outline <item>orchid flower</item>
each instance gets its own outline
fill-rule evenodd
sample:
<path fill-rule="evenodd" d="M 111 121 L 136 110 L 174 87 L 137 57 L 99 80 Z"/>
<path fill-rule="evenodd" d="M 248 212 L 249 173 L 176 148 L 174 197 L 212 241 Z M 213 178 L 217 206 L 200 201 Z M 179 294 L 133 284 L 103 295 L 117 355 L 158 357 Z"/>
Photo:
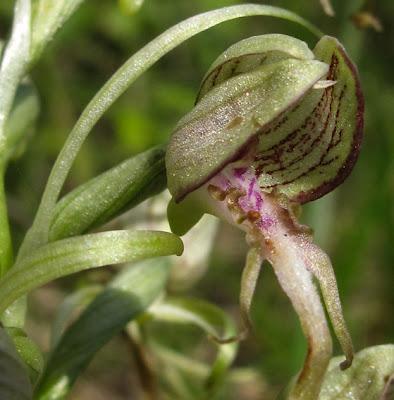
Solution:
<path fill-rule="evenodd" d="M 169 219 L 174 233 L 183 234 L 205 213 L 210 213 L 237 226 L 246 233 L 246 240 L 250 248 L 241 282 L 240 307 L 244 328 L 237 338 L 243 339 L 251 327 L 249 312 L 261 264 L 265 259 L 271 264 L 281 286 L 289 298 L 299 318 L 309 346 L 305 363 L 290 394 L 290 399 L 317 399 L 322 380 L 332 353 L 332 342 L 323 306 L 312 278 L 318 281 L 328 315 L 346 358 L 341 364 L 342 369 L 350 367 L 353 357 L 353 346 L 343 315 L 334 272 L 329 257 L 313 241 L 311 230 L 297 221 L 297 215 L 301 204 L 317 199 L 341 184 L 353 168 L 359 152 L 363 127 L 363 98 L 356 68 L 341 45 L 334 37 L 323 36 L 312 51 L 300 40 L 284 35 L 275 34 L 252 37 L 229 47 L 213 64 L 204 78 L 194 108 L 177 125 L 167 149 L 166 160 L 168 187 L 173 197 L 168 208 Z"/>

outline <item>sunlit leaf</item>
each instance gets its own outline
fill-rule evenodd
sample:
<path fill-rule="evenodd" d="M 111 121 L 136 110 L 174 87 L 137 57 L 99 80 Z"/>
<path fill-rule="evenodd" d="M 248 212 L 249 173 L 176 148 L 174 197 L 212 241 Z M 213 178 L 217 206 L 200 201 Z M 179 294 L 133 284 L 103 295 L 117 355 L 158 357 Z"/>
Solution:
<path fill-rule="evenodd" d="M 0 283 L 0 314 L 14 301 L 21 296 L 38 287 L 55 279 L 80 271 L 106 265 L 135 261 L 143 259 L 174 254 L 181 255 L 184 246 L 178 236 L 166 232 L 144 231 L 110 231 L 60 240 L 43 246 L 25 257 L 10 270 L 4 276 Z"/>
<path fill-rule="evenodd" d="M 319 400 L 348 400 L 352 399 L 363 400 L 386 400 L 383 396 L 388 380 L 394 375 L 394 345 L 380 345 L 364 349 L 356 354 L 351 367 L 345 371 L 341 371 L 338 365 L 340 361 L 338 357 L 331 360 L 329 367 L 324 380 Z"/>
<path fill-rule="evenodd" d="M 31 51 L 31 61 L 34 62 L 39 57 L 46 46 L 52 39 L 56 33 L 81 4 L 85 0 L 33 0 L 32 42 Z"/>
<path fill-rule="evenodd" d="M 19 357 L 11 340 L 2 328 L 0 328 L 0 398 L 6 400 L 32 400 L 32 391 L 27 372 L 25 367 Z"/>
<path fill-rule="evenodd" d="M 55 399 L 63 399 L 80 373 L 87 365 L 98 350 L 115 335 L 119 333 L 128 322 L 140 314 L 160 295 L 168 278 L 169 266 L 168 259 L 160 259 L 150 260 L 130 266 L 117 276 L 107 288 L 97 296 L 81 315 L 60 338 L 50 355 L 44 372 L 35 393 L 40 400 Z"/>
<path fill-rule="evenodd" d="M 165 189 L 166 185 L 166 180 L 164 160 L 165 149 L 157 147 L 130 158 L 77 188 L 60 200 L 55 209 L 49 236 L 51 241 L 83 233 L 95 227 L 103 224 L 127 209 L 131 208 L 147 198 Z"/>
<path fill-rule="evenodd" d="M 25 73 L 29 57 L 30 45 L 31 38 L 30 33 L 31 7 L 30 0 L 17 0 L 15 4 L 14 19 L 11 34 L 3 52 L 3 56 L 1 60 L 0 71 L 0 160 L 4 156 L 5 148 L 5 125 L 13 104 L 16 91 L 19 84 Z"/>

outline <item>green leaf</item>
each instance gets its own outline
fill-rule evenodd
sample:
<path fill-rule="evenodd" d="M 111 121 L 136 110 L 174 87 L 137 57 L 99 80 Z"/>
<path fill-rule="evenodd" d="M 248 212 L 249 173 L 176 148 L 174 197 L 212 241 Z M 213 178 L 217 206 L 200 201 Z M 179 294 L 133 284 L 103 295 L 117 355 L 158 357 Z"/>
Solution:
<path fill-rule="evenodd" d="M 22 259 L 10 270 L 4 276 L 0 283 L 0 315 L 14 301 L 21 296 L 38 287 L 53 280 L 76 272 L 105 265 L 136 261 L 142 259 L 175 254 L 180 255 L 183 250 L 183 244 L 179 237 L 171 233 L 155 231 L 111 231 L 101 233 L 91 234 L 57 241 L 41 247 Z"/>
<path fill-rule="evenodd" d="M 5 125 L 13 104 L 16 91 L 19 84 L 25 73 L 29 57 L 30 43 L 30 31 L 31 9 L 30 0 L 17 0 L 15 4 L 15 9 L 12 30 L 10 38 L 5 47 L 1 61 L 0 70 L 0 162 L 3 162 L 6 142 L 5 133 Z"/>
<path fill-rule="evenodd" d="M 313 60 L 286 59 L 272 64 L 264 65 L 253 70 L 233 77 L 212 88 L 191 111 L 178 124 L 167 148 L 166 161 L 168 187 L 177 202 L 182 200 L 187 194 L 201 186 L 231 162 L 239 159 L 259 137 L 262 132 L 268 129 L 274 120 L 295 105 L 312 87 L 320 79 L 327 73 L 328 68 L 327 64 Z"/>
<path fill-rule="evenodd" d="M 34 129 L 34 126 L 39 113 L 40 106 L 37 92 L 31 81 L 24 81 L 18 87 L 10 114 L 5 127 L 5 132 L 7 141 L 6 146 L 6 152 L 4 156 L 5 160 L 19 156 L 24 149 L 30 134 Z"/>
<path fill-rule="evenodd" d="M 120 273 L 106 289 L 98 295 L 77 320 L 62 336 L 50 355 L 44 372 L 36 390 L 37 399 L 44 400 L 54 399 L 58 400 L 64 398 L 78 376 L 87 365 L 98 350 L 115 335 L 119 333 L 127 323 L 143 312 L 161 293 L 164 288 L 168 277 L 169 267 L 169 261 L 162 258 L 143 262 L 131 266 Z"/>
<path fill-rule="evenodd" d="M 135 206 L 144 200 L 164 190 L 166 186 L 166 178 L 164 160 L 165 148 L 157 147 L 130 158 L 77 188 L 60 200 L 55 209 L 49 235 L 50 242 L 56 240 L 83 233 L 107 222 L 124 211 Z"/>
<path fill-rule="evenodd" d="M 392 378 L 394 373 L 394 344 L 376 346 L 364 349 L 356 354 L 351 367 L 344 371 L 340 370 L 339 365 L 341 357 L 337 357 L 331 360 L 327 371 L 325 377 L 320 395 L 318 400 L 346 400 L 350 399 L 365 400 L 375 400 L 380 399 L 385 400 L 384 393 L 386 386 Z"/>
<path fill-rule="evenodd" d="M 56 33 L 81 4 L 84 0 L 33 0 L 32 36 L 31 57 L 31 63 L 37 60 L 46 46 L 52 39 Z"/>
<path fill-rule="evenodd" d="M 44 360 L 40 350 L 36 344 L 32 341 L 22 329 L 18 328 L 7 328 L 6 330 L 9 336 L 11 337 L 15 347 L 20 357 L 24 362 L 29 369 L 30 380 L 34 383 L 36 381 L 42 370 L 44 365 Z"/>
<path fill-rule="evenodd" d="M 91 285 L 75 291 L 71 294 L 67 296 L 58 309 L 52 324 L 51 337 L 51 349 L 55 346 L 63 333 L 66 329 L 72 318 L 74 318 L 77 311 L 82 312 L 104 288 L 100 285 Z"/>
<path fill-rule="evenodd" d="M 32 400 L 32 391 L 28 376 L 27 371 L 20 359 L 11 340 L 2 328 L 0 328 L 0 398 L 6 400 Z"/>
<path fill-rule="evenodd" d="M 201 300 L 189 298 L 171 298 L 155 305 L 149 309 L 149 313 L 156 319 L 173 323 L 191 324 L 196 325 L 212 337 L 224 337 L 222 338 L 234 337 L 236 330 L 234 323 L 231 320 L 223 311 L 209 303 Z M 218 353 L 206 382 L 206 390 L 211 394 L 215 393 L 222 382 L 227 371 L 235 357 L 238 346 L 234 341 L 233 343 L 218 345 Z"/>

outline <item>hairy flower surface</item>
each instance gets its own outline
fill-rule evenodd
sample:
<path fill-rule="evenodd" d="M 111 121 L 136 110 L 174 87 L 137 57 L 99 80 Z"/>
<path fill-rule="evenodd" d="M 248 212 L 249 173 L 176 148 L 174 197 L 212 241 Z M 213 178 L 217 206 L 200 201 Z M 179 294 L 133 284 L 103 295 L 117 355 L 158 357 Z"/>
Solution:
<path fill-rule="evenodd" d="M 290 394 L 291 399 L 314 399 L 318 397 L 322 380 L 332 352 L 331 339 L 323 307 L 312 278 L 318 281 L 328 314 L 346 357 L 340 367 L 345 368 L 351 365 L 353 354 L 352 343 L 343 318 L 334 272 L 328 256 L 314 244 L 310 229 L 298 223 L 296 215 L 300 204 L 319 198 L 343 182 L 354 166 L 360 147 L 363 125 L 363 99 L 356 69 L 337 39 L 326 36 L 319 41 L 313 52 L 301 40 L 277 34 L 253 37 L 242 41 L 231 47 L 214 62 L 203 80 L 194 109 L 178 123 L 167 150 L 166 160 L 168 185 L 173 197 L 168 209 L 169 219 L 175 233 L 183 234 L 195 223 L 203 212 L 209 212 L 240 227 L 246 234 L 246 239 L 250 247 L 241 283 L 240 305 L 245 327 L 238 338 L 243 338 L 250 328 L 249 311 L 260 267 L 265 258 L 273 267 L 279 282 L 291 301 L 300 319 L 308 344 L 308 352 L 304 366 Z"/>

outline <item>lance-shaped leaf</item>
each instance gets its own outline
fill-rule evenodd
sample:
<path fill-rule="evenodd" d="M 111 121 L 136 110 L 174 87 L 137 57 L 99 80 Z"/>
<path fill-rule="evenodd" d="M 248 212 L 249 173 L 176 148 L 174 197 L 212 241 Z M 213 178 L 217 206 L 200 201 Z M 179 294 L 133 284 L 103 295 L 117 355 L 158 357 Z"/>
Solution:
<path fill-rule="evenodd" d="M 14 301 L 21 296 L 38 287 L 55 279 L 83 270 L 113 264 L 135 261 L 142 259 L 175 254 L 180 255 L 183 250 L 183 244 L 179 237 L 171 233 L 154 231 L 111 231 L 101 233 L 91 234 L 57 241 L 43 246 L 32 252 L 15 265 L 3 278 L 0 282 L 0 314 Z"/>
<path fill-rule="evenodd" d="M 6 140 L 5 135 L 5 124 L 12 106 L 17 88 L 26 71 L 29 56 L 31 36 L 30 32 L 31 10 L 30 0 L 17 0 L 15 4 L 15 8 L 13 24 L 11 35 L 5 47 L 0 67 L 0 158 L 3 157 Z"/>
<path fill-rule="evenodd" d="M 5 126 L 6 144 L 6 150 L 4 156 L 5 161 L 7 161 L 11 158 L 16 157 L 23 151 L 28 139 L 34 128 L 35 123 L 39 113 L 40 106 L 37 92 L 32 83 L 28 81 L 24 81 L 19 86 L 16 93 L 13 106 Z"/>
<path fill-rule="evenodd" d="M 75 317 L 77 312 L 81 313 L 96 297 L 104 288 L 100 285 L 90 285 L 75 291 L 66 297 L 59 307 L 52 324 L 51 335 L 51 348 L 54 347 L 71 321 L 73 317 Z"/>
<path fill-rule="evenodd" d="M 35 393 L 40 400 L 49 399 L 60 399 L 64 398 L 78 376 L 87 365 L 98 350 L 115 335 L 119 333 L 128 322 L 140 314 L 161 294 L 167 280 L 170 265 L 167 259 L 156 259 L 139 263 L 128 268 L 118 275 L 108 287 L 96 297 L 76 321 L 60 338 L 50 355 L 44 372 Z"/>
<path fill-rule="evenodd" d="M 164 160 L 165 149 L 157 147 L 130 158 L 77 188 L 63 198 L 56 206 L 49 235 L 51 241 L 83 233 L 108 221 L 127 209 L 132 208 L 147 198 L 156 194 L 165 189 L 166 185 L 166 180 Z"/>
<path fill-rule="evenodd" d="M 84 0 L 33 0 L 32 42 L 31 53 L 31 62 L 34 62 L 41 54 L 47 44 L 51 41 L 53 37 L 59 29 L 76 10 Z"/>
<path fill-rule="evenodd" d="M 27 372 L 25 367 L 19 357 L 11 340 L 2 328 L 0 328 L 0 398 L 6 400 L 10 399 L 21 400 L 32 400 L 32 391 Z"/>
<path fill-rule="evenodd" d="M 148 312 L 156 319 L 174 323 L 193 324 L 197 326 L 207 333 L 210 337 L 233 337 L 235 333 L 236 329 L 234 324 L 228 316 L 221 310 L 211 304 L 201 300 L 189 298 L 173 298 L 154 305 Z M 226 372 L 234 359 L 238 346 L 236 342 L 218 346 L 218 353 L 209 375 L 206 381 L 206 389 L 210 394 L 214 393 L 222 382 Z"/>
<path fill-rule="evenodd" d="M 43 368 L 44 364 L 44 360 L 40 350 L 36 344 L 32 341 L 22 329 L 18 328 L 6 328 L 6 330 L 10 337 L 11 337 L 18 354 L 28 368 L 29 373 L 31 382 L 35 382 L 40 374 Z"/>
<path fill-rule="evenodd" d="M 370 400 L 390 400 L 390 386 L 394 377 L 394 345 L 390 345 L 381 345 L 367 348 L 356 354 L 352 366 L 345 371 L 341 371 L 338 365 L 338 358 L 332 359 L 327 370 L 320 395 L 318 400 L 345 400 L 349 399 Z"/>

